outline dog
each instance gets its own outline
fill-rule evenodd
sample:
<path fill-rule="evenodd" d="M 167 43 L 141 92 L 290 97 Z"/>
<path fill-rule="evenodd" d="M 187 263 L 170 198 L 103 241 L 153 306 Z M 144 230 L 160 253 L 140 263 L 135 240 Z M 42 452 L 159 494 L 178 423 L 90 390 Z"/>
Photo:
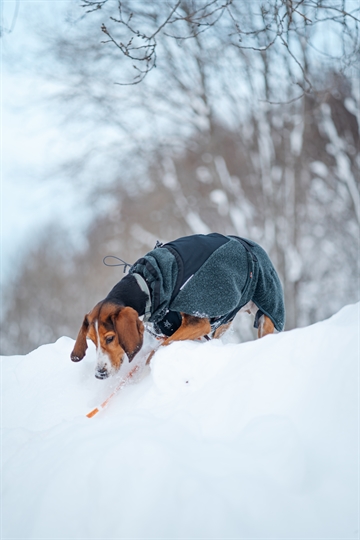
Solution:
<path fill-rule="evenodd" d="M 87 347 L 87 337 L 95 344 L 97 353 L 96 378 L 103 379 L 118 373 L 126 354 L 130 363 L 143 346 L 144 323 L 153 323 L 154 332 L 162 341 L 161 345 L 165 346 L 175 341 L 218 338 L 228 329 L 237 313 L 243 311 L 253 314 L 259 338 L 277 331 L 282 331 L 285 323 L 285 312 L 283 290 L 277 273 L 265 251 L 255 242 L 235 236 L 225 236 L 218 233 L 186 236 L 165 244 L 157 243 L 156 247 L 132 265 L 127 275 L 115 285 L 106 298 L 98 303 L 84 318 L 71 355 L 71 361 L 78 362 L 84 358 Z M 153 351 L 146 362 L 153 356 Z"/>

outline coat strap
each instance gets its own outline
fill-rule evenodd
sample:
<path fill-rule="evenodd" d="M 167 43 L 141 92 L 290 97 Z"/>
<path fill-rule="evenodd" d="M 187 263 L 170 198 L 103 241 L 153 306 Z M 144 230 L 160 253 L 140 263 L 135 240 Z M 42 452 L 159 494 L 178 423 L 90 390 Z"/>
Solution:
<path fill-rule="evenodd" d="M 150 319 L 151 313 L 151 296 L 148 285 L 144 278 L 139 274 L 135 273 L 131 274 L 136 280 L 140 288 L 147 296 L 147 297 L 144 316 L 143 321 L 146 322 Z"/>

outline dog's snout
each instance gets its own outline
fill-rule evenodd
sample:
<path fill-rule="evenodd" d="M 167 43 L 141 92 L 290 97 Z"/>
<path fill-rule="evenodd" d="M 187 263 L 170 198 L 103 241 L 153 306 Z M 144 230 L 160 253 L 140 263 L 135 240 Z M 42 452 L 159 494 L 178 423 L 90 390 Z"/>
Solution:
<path fill-rule="evenodd" d="M 99 379 L 104 379 L 108 377 L 109 375 L 109 374 L 106 368 L 100 368 L 102 369 L 97 369 L 95 373 L 95 377 Z"/>

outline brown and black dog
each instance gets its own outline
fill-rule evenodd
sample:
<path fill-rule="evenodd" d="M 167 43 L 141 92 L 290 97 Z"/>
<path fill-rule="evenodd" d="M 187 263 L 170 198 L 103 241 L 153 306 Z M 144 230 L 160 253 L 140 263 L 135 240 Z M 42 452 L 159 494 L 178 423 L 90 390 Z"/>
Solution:
<path fill-rule="evenodd" d="M 173 283 L 167 305 L 171 307 L 190 279 L 197 286 L 195 276 L 199 274 L 204 284 L 204 277 L 201 272 L 209 273 L 205 264 L 218 264 L 212 253 L 221 248 L 230 239 L 243 240 L 236 237 L 225 237 L 214 232 L 212 235 L 197 235 L 186 237 L 159 247 L 168 248 L 166 252 L 156 249 L 149 253 L 132 266 L 129 273 L 114 287 L 107 297 L 96 305 L 85 317 L 70 358 L 77 363 L 85 356 L 88 337 L 95 344 L 97 355 L 96 378 L 103 379 L 118 372 L 126 354 L 130 363 L 143 346 L 144 322 L 139 318 L 144 316 L 144 321 L 151 319 L 156 308 L 156 280 L 162 279 L 167 269 L 166 265 L 175 264 L 171 258 L 180 254 L 183 259 L 177 260 L 178 268 L 177 284 Z M 240 298 L 248 300 L 243 305 L 236 299 L 236 308 L 231 311 L 230 316 L 224 317 L 222 310 L 217 311 L 217 306 L 212 306 L 211 316 L 189 313 L 179 310 L 179 323 L 171 333 L 161 337 L 162 341 L 161 345 L 165 346 L 175 341 L 193 340 L 205 337 L 218 338 L 229 328 L 233 319 L 238 311 L 245 311 L 258 317 L 258 338 L 273 333 L 276 325 L 270 316 L 263 312 L 258 302 L 254 302 L 256 290 L 255 276 L 260 275 L 254 261 L 258 264 L 258 259 L 247 246 L 243 256 L 244 269 L 237 267 L 234 273 L 246 273 Z M 193 259 L 187 248 L 195 242 L 195 246 L 203 247 L 203 260 L 197 262 L 196 271 L 184 282 L 186 275 L 179 278 L 181 261 L 187 256 L 192 264 Z M 223 290 L 224 276 L 220 276 L 221 282 L 213 284 L 221 290 L 221 299 L 228 292 Z M 250 300 L 244 292 L 246 288 L 252 296 Z M 223 249 L 221 261 L 226 260 L 226 253 Z M 159 275 L 154 277 L 155 265 Z M 247 261 L 251 261 L 254 266 L 247 266 Z M 158 266 L 153 262 L 157 256 Z M 150 362 L 153 351 L 146 362 Z M 198 314 L 203 308 L 199 305 Z M 145 269 L 141 276 L 141 268 Z M 239 247 L 244 249 L 241 242 Z M 211 279 L 215 279 L 212 272 Z M 183 249 L 187 250 L 185 255 Z"/>

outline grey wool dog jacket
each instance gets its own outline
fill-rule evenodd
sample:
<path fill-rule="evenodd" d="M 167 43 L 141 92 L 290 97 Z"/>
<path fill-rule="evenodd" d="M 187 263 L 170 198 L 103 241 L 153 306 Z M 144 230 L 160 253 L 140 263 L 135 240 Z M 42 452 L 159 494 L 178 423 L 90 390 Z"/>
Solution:
<path fill-rule="evenodd" d="M 226 236 L 216 233 L 206 235 L 194 235 L 180 238 L 174 241 L 159 246 L 134 263 L 128 274 L 138 274 L 146 281 L 151 297 L 151 308 L 148 320 L 158 328 L 170 327 L 170 336 L 181 324 L 180 312 L 199 317 L 206 317 L 210 319 L 211 327 L 215 328 L 232 320 L 238 311 L 252 300 L 259 310 L 255 319 L 255 326 L 260 315 L 265 314 L 273 321 L 276 330 L 282 331 L 285 323 L 285 313 L 283 291 L 279 278 L 266 252 L 255 242 L 234 236 Z M 175 316 L 179 323 L 172 324 Z"/>

